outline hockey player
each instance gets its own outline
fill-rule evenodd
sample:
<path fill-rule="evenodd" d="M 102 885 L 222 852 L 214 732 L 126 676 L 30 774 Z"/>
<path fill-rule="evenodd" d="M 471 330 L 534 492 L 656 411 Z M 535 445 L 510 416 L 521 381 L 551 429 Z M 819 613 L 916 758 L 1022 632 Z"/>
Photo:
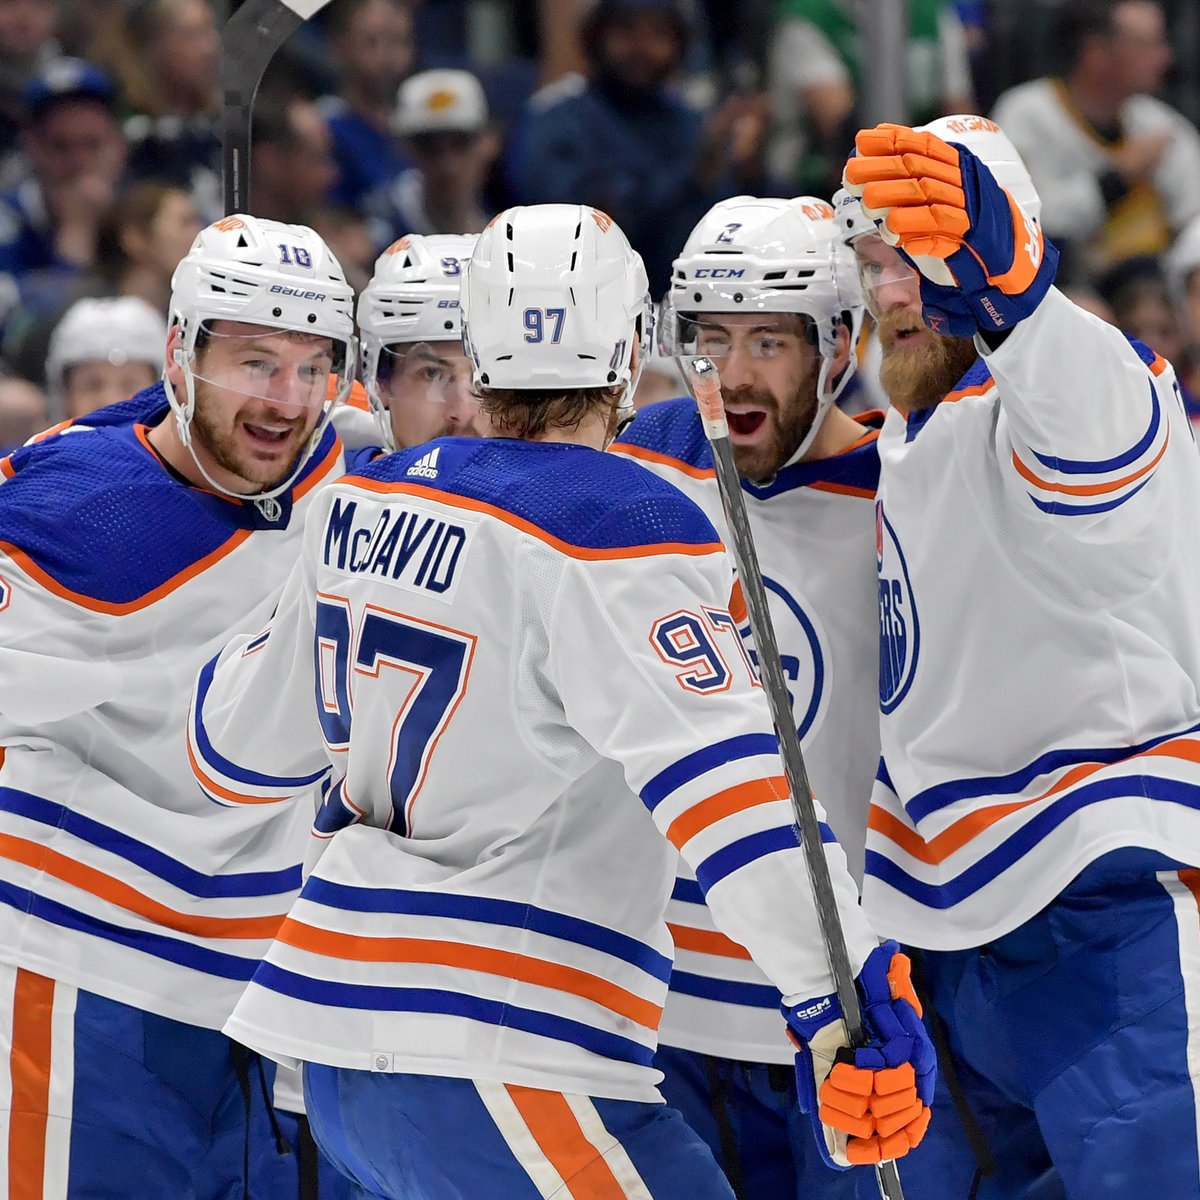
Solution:
<path fill-rule="evenodd" d="M 361 338 L 363 383 L 389 449 L 408 448 L 441 436 L 481 436 L 487 424 L 471 388 L 471 365 L 462 347 L 459 296 L 461 276 L 476 241 L 476 235 L 408 235 L 389 246 L 377 260 L 373 277 L 358 301 L 358 321 Z"/>
<path fill-rule="evenodd" d="M 980 117 L 953 117 L 918 130 L 886 125 L 860 132 L 844 177 L 862 212 L 847 211 L 868 300 L 880 320 L 884 379 L 894 406 L 882 431 L 878 543 L 881 652 L 882 763 L 868 830 L 864 903 L 877 924 L 921 949 L 933 1008 L 944 1023 L 959 1082 L 995 1161 L 978 1197 L 1116 1197 L 1200 1195 L 1196 1093 L 1200 866 L 1200 632 L 1190 617 L 1200 585 L 1194 514 L 1200 507 L 1200 464 L 1170 364 L 1072 304 L 1052 286 L 1056 254 L 1039 229 L 1037 199 L 1024 166 L 999 127 Z M 958 1123 L 950 1116 L 905 1167 L 906 1187 L 914 1195 L 967 1196 L 977 1167 Z"/>
<path fill-rule="evenodd" d="M 0 505 L 0 977 L 2 1171 L 7 1195 L 59 1200 L 173 1196 L 216 1200 L 245 1194 L 246 1164 L 271 1134 L 267 1095 L 272 1071 L 219 1031 L 299 887 L 301 857 L 314 807 L 246 803 L 243 784 L 222 788 L 215 804 L 195 787 L 182 730 L 195 671 L 237 630 L 264 626 L 297 553 L 303 519 L 320 487 L 350 466 L 327 419 L 326 386 L 331 371 L 347 392 L 354 359 L 352 294 L 327 247 L 310 229 L 231 215 L 202 231 L 175 273 L 164 381 L 6 459 Z M 288 1195 L 252 1188 L 256 1199 Z"/>
<path fill-rule="evenodd" d="M 549 205 L 503 211 L 481 236 L 464 278 L 463 320 L 477 387 L 498 437 L 445 440 L 387 457 L 325 491 L 308 524 L 303 553 L 265 638 L 236 639 L 200 674 L 187 736 L 200 781 L 217 795 L 235 785 L 265 804 L 287 799 L 302 779 L 325 780 L 305 888 L 226 1029 L 276 1060 L 305 1060 L 306 1104 L 320 1143 L 366 1193 L 380 1198 L 571 1195 L 706 1199 L 731 1195 L 708 1150 L 658 1094 L 652 1061 L 671 960 L 664 915 L 676 845 L 687 856 L 724 932 L 750 948 L 786 998 L 787 1022 L 804 1046 L 797 1066 L 842 1158 L 903 1153 L 923 1132 L 933 1064 L 893 942 L 878 948 L 856 906 L 854 885 L 832 836 L 827 853 L 874 1040 L 825 1077 L 843 1035 L 765 703 L 743 658 L 729 608 L 733 572 L 710 523 L 679 491 L 604 450 L 628 405 L 649 333 L 645 270 L 609 216 L 584 206 Z"/>
<path fill-rule="evenodd" d="M 852 364 L 851 345 L 861 311 L 853 260 L 838 241 L 829 204 L 809 197 L 787 200 L 740 197 L 717 204 L 696 227 L 673 267 L 666 338 L 673 355 L 708 355 L 719 367 L 730 432 L 785 668 L 793 684 L 793 708 L 810 775 L 855 877 L 861 878 L 868 803 L 878 754 L 874 498 L 878 474 L 876 443 L 882 413 L 850 418 L 833 404 Z M 791 1049 L 778 1024 L 779 995 L 743 948 L 717 932 L 691 869 L 681 864 L 667 914 L 676 958 L 655 1063 L 664 1072 L 663 1095 L 707 1141 L 740 1198 L 853 1197 L 858 1171 L 840 1175 L 823 1162 L 798 1109 Z M 724 520 L 709 447 L 694 403 L 688 398 L 645 408 L 614 447 L 685 491 L 723 532 Z"/>

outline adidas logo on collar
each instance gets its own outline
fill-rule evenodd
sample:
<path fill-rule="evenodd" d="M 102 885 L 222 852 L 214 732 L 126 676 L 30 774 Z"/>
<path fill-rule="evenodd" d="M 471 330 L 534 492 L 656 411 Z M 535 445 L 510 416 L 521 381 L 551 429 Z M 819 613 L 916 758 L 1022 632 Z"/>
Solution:
<path fill-rule="evenodd" d="M 438 477 L 438 461 L 440 454 L 440 447 L 436 447 L 421 458 L 407 470 L 406 475 L 434 479 Z"/>

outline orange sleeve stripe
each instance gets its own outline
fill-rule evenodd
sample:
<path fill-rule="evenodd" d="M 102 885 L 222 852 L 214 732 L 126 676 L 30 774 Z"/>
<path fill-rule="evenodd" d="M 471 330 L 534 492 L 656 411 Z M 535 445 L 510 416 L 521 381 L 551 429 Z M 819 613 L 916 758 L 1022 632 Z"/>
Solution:
<path fill-rule="evenodd" d="M 413 963 L 458 968 L 515 980 L 568 993 L 593 1002 L 649 1030 L 657 1029 L 662 1008 L 592 973 L 510 951 L 427 938 L 365 936 L 320 929 L 290 916 L 279 929 L 277 940 L 310 953 L 356 962 Z"/>
<path fill-rule="evenodd" d="M 1164 357 L 1156 353 L 1153 361 L 1149 364 L 1149 369 L 1154 376 L 1159 376 L 1167 369 L 1170 364 Z"/>
<path fill-rule="evenodd" d="M 295 792 L 285 796 L 271 797 L 241 793 L 231 790 L 213 780 L 204 770 L 193 750 L 190 729 L 187 740 L 187 751 L 190 764 L 196 779 L 204 789 L 232 803 L 243 805 L 270 804 L 282 803 L 291 799 Z"/>
<path fill-rule="evenodd" d="M 668 839 L 678 850 L 699 833 L 719 821 L 735 814 L 763 804 L 788 799 L 789 793 L 786 778 L 781 775 L 738 785 L 719 792 L 684 811 L 671 823 L 666 832 Z"/>
<path fill-rule="evenodd" d="M 1153 460 L 1138 470 L 1118 480 L 1088 485 L 1072 485 L 1050 482 L 1042 479 L 1027 467 L 1014 450 L 1012 454 L 1012 461 L 1017 472 L 1030 483 L 1042 490 L 1068 495 L 1085 496 L 1096 496 L 1114 492 L 1142 478 L 1154 470 L 1164 455 L 1170 440 L 1170 429 L 1168 424 L 1162 446 Z"/>
<path fill-rule="evenodd" d="M 598 549 L 578 546 L 560 539 L 523 518 L 488 503 L 409 483 L 385 483 L 356 476 L 347 476 L 346 481 L 356 488 L 384 495 L 407 494 L 451 507 L 480 513 L 494 518 L 544 542 L 567 556 L 586 561 L 604 561 L 678 554 L 698 556 L 725 552 L 721 542 L 703 543 L 659 543 L 636 546 Z"/>
<path fill-rule="evenodd" d="M 12 455 L 8 455 L 0 459 L 0 473 L 7 479 L 12 479 L 16 472 L 12 465 Z"/>
<path fill-rule="evenodd" d="M 955 402 L 962 399 L 985 394 L 996 386 L 994 379 L 990 378 L 984 383 L 949 392 L 943 397 L 943 402 Z"/>
<path fill-rule="evenodd" d="M 10 1065 L 12 1083 L 8 1147 L 9 1200 L 42 1200 L 45 1171 L 51 1063 L 54 980 L 18 968 L 13 1002 Z"/>
<path fill-rule="evenodd" d="M 273 938 L 285 914 L 251 918 L 207 917 L 179 912 L 146 896 L 128 884 L 43 845 L 4 833 L 0 838 L 0 856 L 51 876 L 124 910 L 138 915 L 160 927 L 197 937 L 263 940 Z"/>
<path fill-rule="evenodd" d="M 612 448 L 614 453 L 667 467 L 697 479 L 710 479 L 715 477 L 715 470 L 711 468 L 700 468 L 668 455 L 639 446 L 626 443 L 619 443 Z"/>
<path fill-rule="evenodd" d="M 239 530 L 206 556 L 135 600 L 124 602 L 104 601 L 75 591 L 61 584 L 35 563 L 27 553 L 10 543 L 0 541 L 0 551 L 7 555 L 32 579 L 49 592 L 91 611 L 117 616 L 125 615 L 145 609 L 199 575 L 233 551 L 250 536 L 250 530 Z"/>
<path fill-rule="evenodd" d="M 807 485 L 814 490 L 875 500 L 877 492 L 873 489 L 824 481 L 817 481 Z"/>
<path fill-rule="evenodd" d="M 511 1084 L 504 1086 L 537 1146 L 562 1180 L 571 1200 L 629 1200 L 628 1193 L 616 1178 L 599 1148 L 586 1137 L 566 1099 L 561 1093 L 540 1090 Z"/>
<path fill-rule="evenodd" d="M 1196 901 L 1198 912 L 1200 912 L 1200 868 L 1184 868 L 1177 872 L 1181 881 L 1191 892 Z"/>
<path fill-rule="evenodd" d="M 1113 764 L 1103 763 L 1082 763 L 1070 769 L 1051 787 L 1035 797 L 990 806 L 957 820 L 927 843 L 918 832 L 878 805 L 872 804 L 869 811 L 868 827 L 901 847 L 913 858 L 928 865 L 938 865 L 1005 817 L 1060 793 Z M 1200 764 L 1200 746 L 1194 738 L 1176 738 L 1122 761 L 1130 762 L 1149 757 L 1174 757 Z"/>
<path fill-rule="evenodd" d="M 751 957 L 750 953 L 736 941 L 717 931 L 697 929 L 668 922 L 668 928 L 671 933 L 677 949 L 729 958 L 750 961 Z"/>

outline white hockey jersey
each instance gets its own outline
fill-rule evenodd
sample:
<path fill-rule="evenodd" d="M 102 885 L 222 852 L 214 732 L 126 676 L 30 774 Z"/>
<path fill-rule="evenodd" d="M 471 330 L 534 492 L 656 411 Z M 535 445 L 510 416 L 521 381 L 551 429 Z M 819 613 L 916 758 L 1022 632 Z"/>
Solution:
<path fill-rule="evenodd" d="M 0 508 L 0 959 L 118 1001 L 196 1025 L 219 1030 L 296 894 L 313 806 L 215 804 L 195 785 L 184 738 L 188 701 L 197 669 L 237 630 L 265 625 L 298 552 L 304 513 L 318 488 L 346 469 L 341 444 L 330 429 L 295 486 L 281 498 L 282 518 L 268 524 L 252 505 L 181 484 L 146 441 L 147 427 L 169 412 L 160 384 L 113 408 L 4 460 Z"/>
<path fill-rule="evenodd" d="M 810 780 L 857 880 L 861 879 L 868 807 L 879 753 L 877 608 L 874 545 L 874 502 L 879 470 L 876 442 L 882 414 L 863 414 L 863 438 L 843 453 L 819 462 L 788 464 L 765 486 L 743 481 L 744 494 Z M 675 964 L 659 1037 L 663 1044 L 744 1061 L 790 1063 L 795 1052 L 778 1020 L 780 996 L 743 948 L 717 930 L 690 867 L 681 858 L 667 917 L 675 945 Z M 710 450 L 692 400 L 676 400 L 644 408 L 613 448 L 671 482 L 701 506 L 724 538 L 725 522 Z M 737 616 L 745 640 L 751 641 L 744 611 Z"/>
<path fill-rule="evenodd" d="M 622 1099 L 657 1100 L 652 1054 L 671 967 L 671 942 L 664 918 L 676 846 L 688 858 L 726 934 L 752 949 L 781 991 L 804 996 L 827 993 L 831 984 L 769 715 L 728 612 L 733 571 L 711 525 L 687 498 L 635 465 L 581 446 L 499 440 L 445 439 L 388 457 L 325 490 L 309 520 L 302 557 L 266 636 L 234 641 L 198 680 L 189 736 L 204 786 L 249 788 L 263 802 L 287 795 L 295 779 L 328 773 L 328 794 L 314 827 L 314 864 L 299 899 L 226 1028 L 233 1037 L 281 1061 L 306 1060 L 355 1069 L 473 1078 Z M 839 847 L 825 834 L 856 970 L 874 944 Z"/>
<path fill-rule="evenodd" d="M 906 942 L 936 950 L 976 946 L 1015 928 L 1049 903 L 1085 865 L 1111 850 L 1132 847 L 1155 853 L 1162 868 L 1200 865 L 1200 625 L 1193 614 L 1200 591 L 1200 460 L 1170 365 L 1053 291 L 939 406 L 909 418 L 889 412 L 879 444 L 882 468 L 877 530 L 881 637 L 882 762 L 868 832 L 864 904 L 879 926 Z"/>

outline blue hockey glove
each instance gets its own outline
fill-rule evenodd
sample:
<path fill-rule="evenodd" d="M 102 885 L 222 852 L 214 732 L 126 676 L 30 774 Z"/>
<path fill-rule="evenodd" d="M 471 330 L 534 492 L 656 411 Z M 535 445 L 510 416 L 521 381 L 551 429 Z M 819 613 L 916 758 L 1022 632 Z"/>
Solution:
<path fill-rule="evenodd" d="M 936 1054 L 921 1019 L 921 1007 L 911 983 L 909 959 L 890 940 L 871 952 L 856 980 L 868 1044 L 851 1050 L 836 994 L 783 1007 L 791 1038 L 798 1048 L 795 1062 L 800 1106 L 814 1124 L 819 1151 L 830 1166 L 841 1168 L 903 1157 L 920 1142 L 928 1126 L 936 1072 Z"/>
<path fill-rule="evenodd" d="M 1006 331 L 1034 311 L 1053 282 L 1058 256 L 1037 225 L 995 179 L 988 167 L 971 151 L 927 132 L 885 123 L 856 134 L 856 154 L 847 162 L 843 180 L 848 190 L 861 197 L 865 214 L 879 224 L 880 234 L 920 271 L 924 319 L 933 332 L 959 337 Z"/>

